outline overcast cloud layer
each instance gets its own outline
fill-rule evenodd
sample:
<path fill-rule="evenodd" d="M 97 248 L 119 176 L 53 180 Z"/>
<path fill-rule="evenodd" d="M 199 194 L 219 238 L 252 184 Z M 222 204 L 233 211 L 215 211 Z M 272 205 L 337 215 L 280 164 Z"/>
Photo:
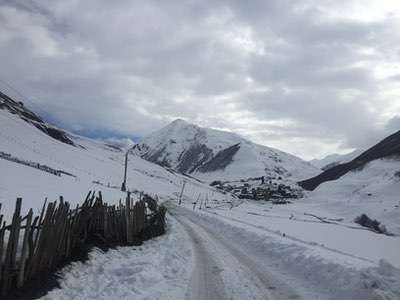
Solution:
<path fill-rule="evenodd" d="M 13 93 L 3 82 L 9 82 L 31 100 L 25 99 L 31 107 L 70 130 L 78 132 L 98 132 L 112 136 L 142 136 L 163 126 L 177 117 L 202 125 L 235 131 L 259 143 L 276 147 L 308 159 L 351 149 L 368 147 L 386 135 L 400 129 L 400 12 L 397 1 L 306 0 L 302 1 L 276 0 L 245 1 L 239 0 L 159 1 L 105 0 L 101 1 L 55 0 L 0 0 L 0 89 Z"/>

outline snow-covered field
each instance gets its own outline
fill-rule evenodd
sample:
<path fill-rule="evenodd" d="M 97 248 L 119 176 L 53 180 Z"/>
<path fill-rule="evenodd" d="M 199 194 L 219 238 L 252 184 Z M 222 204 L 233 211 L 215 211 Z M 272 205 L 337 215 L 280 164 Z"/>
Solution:
<path fill-rule="evenodd" d="M 361 170 L 357 172 L 350 172 L 338 180 L 324 183 L 313 192 L 309 193 L 306 199 L 299 202 L 312 207 L 315 210 L 320 210 L 335 216 L 343 217 L 348 222 L 352 222 L 356 216 L 365 213 L 372 218 L 376 219 L 384 224 L 389 232 L 400 235 L 400 172 L 400 159 L 386 159 L 382 160 L 375 160 L 368 164 Z"/>

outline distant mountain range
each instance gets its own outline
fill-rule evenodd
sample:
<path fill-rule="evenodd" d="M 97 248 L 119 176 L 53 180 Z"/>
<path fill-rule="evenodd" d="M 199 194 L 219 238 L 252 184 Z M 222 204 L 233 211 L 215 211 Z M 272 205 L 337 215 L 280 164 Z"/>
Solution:
<path fill-rule="evenodd" d="M 333 154 L 329 155 L 324 158 L 320 159 L 314 159 L 310 161 L 309 162 L 316 167 L 324 171 L 339 164 L 351 161 L 352 160 L 359 155 L 364 152 L 364 150 L 358 149 L 355 150 L 349 153 L 343 154 Z"/>
<path fill-rule="evenodd" d="M 326 181 L 336 180 L 351 171 L 359 170 L 372 161 L 387 158 L 400 158 L 400 131 L 386 138 L 376 145 L 365 151 L 358 150 L 345 155 L 332 155 L 320 161 L 315 160 L 311 163 L 279 150 L 253 143 L 234 133 L 207 128 L 203 128 L 179 119 L 144 138 L 130 150 L 137 157 L 162 166 L 175 172 L 186 174 L 209 183 L 216 180 L 231 181 L 260 177 L 264 176 L 266 180 L 271 179 L 288 180 L 292 182 L 298 182 L 300 186 L 307 190 L 313 190 Z M 94 149 L 108 153 L 124 153 L 125 146 L 110 142 L 98 142 L 73 134 L 49 124 L 33 112 L 26 108 L 23 103 L 19 102 L 0 92 L 0 110 L 2 118 L 2 146 L 0 150 L 7 155 L 14 155 L 20 160 L 39 163 L 59 170 L 76 174 L 80 172 L 73 168 L 65 167 L 59 164 L 58 159 L 49 160 L 47 157 L 44 144 L 55 145 L 51 140 L 62 143 L 56 147 L 61 150 L 73 153 L 76 148 L 83 149 Z M 31 135 L 39 137 L 36 131 L 32 131 L 31 126 L 37 129 L 49 139 L 38 138 L 30 143 Z M 63 143 L 68 148 L 62 148 Z"/>

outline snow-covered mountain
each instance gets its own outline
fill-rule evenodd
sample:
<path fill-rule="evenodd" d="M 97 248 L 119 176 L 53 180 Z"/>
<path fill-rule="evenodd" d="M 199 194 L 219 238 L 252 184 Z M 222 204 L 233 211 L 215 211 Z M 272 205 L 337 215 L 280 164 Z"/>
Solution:
<path fill-rule="evenodd" d="M 147 160 L 173 169 L 179 172 L 190 174 L 194 177 L 208 181 L 215 180 L 234 180 L 252 177 L 266 176 L 266 178 L 275 178 L 282 177 L 297 180 L 318 173 L 318 169 L 297 157 L 281 151 L 251 142 L 234 133 L 207 128 L 203 128 L 179 119 L 143 139 L 132 150 L 139 156 Z"/>
<path fill-rule="evenodd" d="M 345 154 L 337 154 L 337 153 L 329 155 L 321 159 L 314 159 L 310 161 L 309 162 L 316 167 L 324 171 L 339 164 L 348 162 L 352 160 L 356 157 L 360 155 L 365 150 L 357 149 L 353 151 Z"/>

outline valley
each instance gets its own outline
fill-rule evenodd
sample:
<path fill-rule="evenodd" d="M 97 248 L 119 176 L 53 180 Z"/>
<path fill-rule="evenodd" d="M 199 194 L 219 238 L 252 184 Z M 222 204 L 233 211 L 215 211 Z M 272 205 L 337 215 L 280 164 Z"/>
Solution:
<path fill-rule="evenodd" d="M 24 198 L 23 213 L 32 208 L 39 212 L 45 198 L 55 201 L 61 196 L 72 205 L 82 202 L 88 190 L 101 191 L 108 203 L 116 204 L 127 196 L 121 189 L 124 172 L 124 156 L 128 151 L 127 188 L 137 201 L 143 193 L 156 197 L 168 208 L 166 234 L 136 247 L 120 247 L 104 253 L 97 249 L 91 250 L 89 262 L 78 262 L 61 269 L 58 288 L 50 291 L 43 299 L 110 299 L 134 297 L 138 299 L 160 298 L 167 299 L 313 299 L 398 299 L 400 292 L 400 201 L 400 161 L 398 155 L 398 132 L 349 162 L 324 171 L 297 157 L 275 149 L 253 143 L 233 133 L 200 127 L 182 120 L 175 121 L 145 138 L 132 147 L 123 147 L 73 134 L 50 125 L 20 104 L 2 95 L 0 105 L 0 168 L 1 172 L 0 191 L 1 212 L 6 220 L 11 220 L 16 197 Z M 381 234 L 353 222 L 362 213 L 386 226 L 387 234 Z M 326 181 L 322 180 L 314 189 L 302 188 L 304 182 L 314 182 L 313 176 L 325 176 L 323 172 L 334 172 L 336 177 Z M 357 167 L 335 173 L 335 168 L 347 168 L 347 163 Z M 110 290 L 109 285 L 117 285 L 118 289 Z"/>

